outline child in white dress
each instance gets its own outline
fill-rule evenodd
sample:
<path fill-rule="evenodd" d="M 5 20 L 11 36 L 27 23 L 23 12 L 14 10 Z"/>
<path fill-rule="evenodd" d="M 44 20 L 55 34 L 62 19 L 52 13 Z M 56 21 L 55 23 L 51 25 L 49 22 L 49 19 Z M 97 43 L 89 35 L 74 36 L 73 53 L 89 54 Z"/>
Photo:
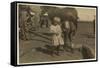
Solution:
<path fill-rule="evenodd" d="M 62 32 L 59 22 L 60 24 L 60 18 L 58 17 L 54 17 L 53 21 L 50 27 L 50 30 L 52 34 L 52 45 L 55 47 L 54 51 L 58 56 L 59 54 L 59 50 L 61 45 L 64 45 L 64 42 L 62 36 Z"/>

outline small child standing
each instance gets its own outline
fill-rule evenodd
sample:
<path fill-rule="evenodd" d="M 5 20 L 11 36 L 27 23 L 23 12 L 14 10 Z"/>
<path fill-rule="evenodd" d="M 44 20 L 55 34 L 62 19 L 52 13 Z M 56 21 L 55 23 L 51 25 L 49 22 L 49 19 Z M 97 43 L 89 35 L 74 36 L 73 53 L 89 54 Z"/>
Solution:
<path fill-rule="evenodd" d="M 59 55 L 59 50 L 61 45 L 64 45 L 64 42 L 62 36 L 62 31 L 60 25 L 60 21 L 61 21 L 59 17 L 54 17 L 53 21 L 50 27 L 50 31 L 52 34 L 52 43 L 54 47 L 53 51 L 53 55 L 55 53 L 57 55 Z"/>

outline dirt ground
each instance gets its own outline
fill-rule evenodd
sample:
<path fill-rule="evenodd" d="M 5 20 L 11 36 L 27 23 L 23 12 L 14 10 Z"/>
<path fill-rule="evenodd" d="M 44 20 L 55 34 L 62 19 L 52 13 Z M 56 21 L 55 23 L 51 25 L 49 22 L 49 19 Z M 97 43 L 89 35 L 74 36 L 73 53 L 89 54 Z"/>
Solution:
<path fill-rule="evenodd" d="M 51 45 L 51 44 L 50 40 L 48 40 L 39 36 L 38 36 L 31 34 L 30 35 L 32 39 L 31 40 L 23 41 L 25 40 L 20 40 L 19 43 L 19 63 L 26 63 L 41 62 L 56 61 L 61 61 L 65 60 L 63 61 L 72 60 L 78 60 L 83 59 L 83 57 L 80 51 L 76 50 L 75 49 L 74 53 L 72 53 L 68 51 L 61 51 L 59 56 L 55 55 L 56 56 L 51 56 L 49 49 L 50 50 L 47 46 L 46 48 L 46 45 Z M 93 32 L 93 24 L 91 23 L 78 23 L 78 29 L 76 34 L 73 40 L 73 42 L 77 47 L 77 44 L 84 45 L 91 47 L 93 52 L 95 52 L 95 38 Z"/>

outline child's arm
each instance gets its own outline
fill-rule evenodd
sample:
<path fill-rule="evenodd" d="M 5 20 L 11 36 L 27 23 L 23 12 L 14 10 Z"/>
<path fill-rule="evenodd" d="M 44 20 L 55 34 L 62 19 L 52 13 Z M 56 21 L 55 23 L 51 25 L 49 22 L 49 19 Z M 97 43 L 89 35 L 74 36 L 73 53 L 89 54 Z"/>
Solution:
<path fill-rule="evenodd" d="M 54 28 L 52 27 L 54 26 L 50 26 L 50 34 L 51 32 L 54 36 L 54 34 L 58 34 Z"/>

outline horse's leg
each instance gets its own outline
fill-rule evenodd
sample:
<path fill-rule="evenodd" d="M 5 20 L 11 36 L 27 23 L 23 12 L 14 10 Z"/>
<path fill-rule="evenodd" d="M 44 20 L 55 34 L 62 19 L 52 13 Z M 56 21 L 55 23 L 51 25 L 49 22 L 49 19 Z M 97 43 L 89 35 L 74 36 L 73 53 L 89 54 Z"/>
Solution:
<path fill-rule="evenodd" d="M 71 34 L 72 37 L 75 36 L 76 32 L 76 29 L 72 31 L 71 33 L 72 35 Z"/>
<path fill-rule="evenodd" d="M 73 37 L 75 35 L 78 27 L 78 23 L 79 22 L 75 21 L 73 23 L 75 27 L 73 31 Z"/>
<path fill-rule="evenodd" d="M 64 34 L 64 44 L 63 48 L 65 49 L 68 45 L 67 42 L 68 44 L 68 40 L 67 33 L 66 32 L 62 33 Z"/>
<path fill-rule="evenodd" d="M 72 32 L 71 30 L 68 34 L 69 42 L 73 41 L 72 40 Z"/>

